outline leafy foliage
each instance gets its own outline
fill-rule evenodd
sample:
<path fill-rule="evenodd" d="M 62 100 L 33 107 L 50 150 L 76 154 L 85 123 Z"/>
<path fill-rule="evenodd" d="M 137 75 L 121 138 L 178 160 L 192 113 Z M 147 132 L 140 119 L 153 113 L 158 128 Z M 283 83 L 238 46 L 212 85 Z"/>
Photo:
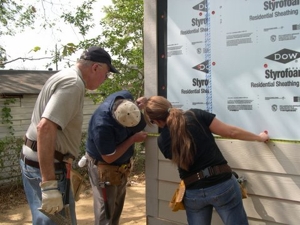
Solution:
<path fill-rule="evenodd" d="M 64 19 L 64 21 L 69 23 L 72 24 L 79 29 L 79 33 L 81 34 L 83 38 L 87 35 L 89 30 L 95 26 L 96 25 L 92 22 L 93 18 L 93 15 L 91 11 L 93 9 L 92 5 L 97 1 L 95 0 L 86 0 L 88 1 L 84 1 L 81 5 L 77 7 L 75 12 L 69 12 L 65 13 L 60 17 Z"/>
<path fill-rule="evenodd" d="M 106 48 L 110 49 L 112 56 L 116 58 L 114 63 L 121 73 L 121 75 L 115 75 L 113 79 L 107 81 L 107 86 L 111 87 L 109 91 L 113 92 L 122 89 L 128 89 L 136 98 L 143 95 L 144 78 L 143 67 L 144 69 L 143 52 L 143 0 L 113 0 L 113 6 L 104 7 L 104 11 L 106 15 L 101 24 L 103 28 L 103 34 L 102 32 L 103 41 L 99 44 Z"/>
<path fill-rule="evenodd" d="M 85 49 L 93 45 L 97 45 L 101 46 L 110 52 L 113 58 L 113 63 L 117 69 L 122 73 L 120 74 L 115 74 L 112 79 L 109 79 L 98 88 L 100 93 L 95 100 L 95 102 L 100 102 L 111 93 L 125 89 L 129 90 L 134 96 L 136 98 L 143 95 L 144 78 L 143 67 L 144 69 L 143 52 L 143 0 L 113 0 L 112 5 L 102 8 L 106 15 L 100 23 L 103 32 L 95 37 L 81 41 L 77 44 L 77 49 Z M 86 21 L 85 14 L 78 7 L 77 10 L 72 16 L 68 13 L 62 17 L 66 20 L 65 21 L 77 27 L 82 35 L 87 34 L 91 26 L 85 23 Z M 86 4 L 93 4 L 93 0 L 84 3 L 82 7 L 90 10 L 92 6 L 86 6 Z"/>
<path fill-rule="evenodd" d="M 36 10 L 34 6 L 29 5 L 25 6 L 22 2 L 18 3 L 17 1 L 11 0 L 1 0 L 0 3 L 0 36 L 3 35 L 11 35 L 15 34 L 18 30 L 19 28 L 19 31 L 29 26 L 34 22 Z"/>
<path fill-rule="evenodd" d="M 18 183 L 20 182 L 21 178 L 19 175 L 19 169 L 20 171 L 19 162 L 20 150 L 21 150 L 23 142 L 23 138 L 18 138 L 14 136 L 9 136 L 0 140 L 0 170 L 2 171 L 1 175 L 5 174 L 7 176 L 3 177 L 0 176 L 0 180 L 6 179 L 5 180 L 9 179 Z"/>
<path fill-rule="evenodd" d="M 61 32 L 61 27 L 62 17 L 68 17 L 71 21 L 73 15 L 67 12 L 72 12 L 76 9 L 77 14 L 73 17 L 80 17 L 85 22 L 81 25 L 92 28 L 94 23 L 92 19 L 92 14 L 90 11 L 90 2 L 95 2 L 95 0 L 87 0 L 88 4 L 80 1 L 75 3 L 71 0 L 32 0 L 28 1 L 24 0 L 0 0 L 0 36 L 13 36 L 18 33 L 32 28 L 42 32 L 46 30 L 52 33 L 54 37 L 58 37 Z M 72 43 L 62 44 L 58 46 L 58 44 L 54 45 L 52 50 L 42 49 L 40 46 L 28 46 L 29 49 L 32 48 L 25 56 L 12 59 L 9 56 L 9 50 L 0 42 L 0 68 L 4 68 L 6 64 L 19 60 L 27 61 L 32 60 L 38 60 L 49 59 L 47 66 L 61 61 L 65 57 L 74 53 L 76 49 L 71 46 Z M 49 56 L 36 58 L 34 53 L 39 51 L 44 51 L 44 54 Z M 81 7 L 76 7 L 76 3 L 81 5 Z M 30 53 L 31 57 L 26 55 Z M 56 38 L 57 42 L 61 41 Z M 33 41 L 31 45 L 35 45 Z M 92 25 L 87 25 L 88 23 Z"/>
<path fill-rule="evenodd" d="M 14 99 L 6 99 L 3 104 L 3 106 L 1 110 L 1 122 L 2 124 L 6 124 L 8 125 L 8 129 L 11 136 L 15 135 L 14 134 L 14 131 L 12 119 L 13 118 L 11 114 L 11 108 L 9 106 L 10 104 L 14 104 L 16 101 L 16 99 L 12 98 Z"/>
<path fill-rule="evenodd" d="M 18 161 L 21 147 L 23 142 L 22 138 L 14 137 L 14 131 L 11 112 L 11 108 L 9 106 L 16 103 L 16 99 L 6 99 L 3 104 L 1 111 L 1 124 L 7 125 L 9 135 L 4 138 L 0 140 L 0 169 L 1 173 L 0 176 L 0 181 L 4 179 L 9 179 L 17 184 L 20 183 L 19 170 L 19 166 Z M 1 177 L 4 173 L 6 177 Z"/>
<path fill-rule="evenodd" d="M 100 23 L 103 28 L 103 32 L 98 34 L 95 37 L 87 39 L 87 35 L 91 29 L 95 27 L 92 17 L 91 11 L 96 0 L 84 0 L 81 5 L 77 7 L 75 11 L 65 11 L 61 17 L 64 22 L 74 26 L 82 36 L 82 40 L 77 43 L 68 43 L 63 45 L 59 50 L 54 52 L 53 61 L 54 63 L 77 52 L 77 50 L 85 49 L 93 45 L 97 45 L 101 46 L 111 53 L 113 60 L 113 64 L 120 72 L 120 74 L 115 74 L 111 79 L 107 79 L 105 83 L 100 86 L 98 91 L 100 94 L 93 99 L 96 103 L 100 102 L 109 95 L 114 92 L 125 89 L 130 91 L 136 99 L 137 98 L 144 95 L 144 81 L 143 40 L 143 0 L 112 0 L 113 4 L 107 7 L 104 7 L 105 17 Z M 31 8 L 32 11 L 25 10 L 28 16 L 23 22 L 28 21 L 27 25 L 31 24 L 34 17 L 34 8 Z M 13 4 L 13 0 L 0 1 L 0 11 L 9 9 L 7 3 Z M 135 159 L 143 158 L 140 153 L 143 149 L 143 144 L 137 143 L 136 150 Z M 3 152 L 14 140 L 5 140 L 2 144 Z M 1 65 L 1 57 L 5 60 L 5 50 L 0 45 L 0 67 Z M 85 151 L 85 136 L 83 137 L 81 148 L 81 156 Z M 9 115 L 9 109 L 2 112 L 2 116 L 6 114 L 2 120 L 6 118 L 10 121 Z M 6 16 L 11 14 L 7 11 L 5 16 L 0 14 L 0 20 Z M 40 51 L 39 46 L 35 46 L 32 51 Z M 0 30 L 2 30 L 3 23 L 1 20 L 0 24 Z M 15 14 L 17 11 L 10 11 Z M 141 162 L 141 167 L 145 164 Z M 28 15 L 31 11 L 31 17 Z M 16 150 L 21 148 L 15 147 Z M 10 19 L 13 17 L 5 17 Z"/>
<path fill-rule="evenodd" d="M 31 25 L 33 24 L 35 18 L 35 14 L 36 12 L 35 7 L 30 5 L 26 5 L 21 2 L 17 3 L 19 2 L 12 0 L 1 0 L 0 3 L 0 37 L 4 35 L 13 35 L 17 32 L 19 32 Z M 0 42 L 0 68 L 3 68 L 3 62 L 7 60 L 6 50 L 5 49 Z"/>
<path fill-rule="evenodd" d="M 84 0 L 77 6 L 70 7 L 69 10 L 63 10 L 63 12 L 59 17 L 66 23 L 71 25 L 74 29 L 74 31 L 80 34 L 82 38 L 78 43 L 65 43 L 51 51 L 52 59 L 48 66 L 52 63 L 57 64 L 57 63 L 81 50 L 93 45 L 99 45 L 109 51 L 113 57 L 113 64 L 122 73 L 114 75 L 112 79 L 108 79 L 104 84 L 99 87 L 100 94 L 93 101 L 100 102 L 111 93 L 124 89 L 129 90 L 136 98 L 143 95 L 144 78 L 143 67 L 144 69 L 143 54 L 143 0 L 112 0 L 112 5 L 103 8 L 103 12 L 107 15 L 99 23 L 103 30 L 91 38 L 86 38 L 94 28 L 97 21 L 93 21 L 93 11 L 96 0 Z M 44 15 L 42 18 L 40 12 L 36 12 L 36 8 L 30 5 L 25 8 L 25 4 L 18 4 L 15 2 L 23 0 L 6 0 L 0 2 L 0 26 L 0 31 L 6 22 L 19 21 L 11 18 L 23 18 L 21 23 L 17 23 L 20 27 L 29 26 L 34 22 L 35 16 L 41 17 L 42 28 L 53 28 L 56 21 L 51 21 L 47 19 L 45 6 L 44 9 Z M 0 66 L 5 67 L 3 62 L 7 61 L 5 49 L 0 46 Z M 53 4 L 53 1 L 40 0 L 38 2 L 44 6 L 44 4 Z M 40 46 L 35 46 L 31 52 L 41 51 Z M 61 2 L 61 10 L 67 0 Z"/>

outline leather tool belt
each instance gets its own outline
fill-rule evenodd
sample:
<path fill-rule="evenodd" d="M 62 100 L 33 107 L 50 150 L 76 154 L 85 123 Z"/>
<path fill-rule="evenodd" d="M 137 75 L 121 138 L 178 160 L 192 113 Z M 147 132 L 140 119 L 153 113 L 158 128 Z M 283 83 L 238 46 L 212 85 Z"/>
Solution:
<path fill-rule="evenodd" d="M 71 169 L 71 173 L 70 176 L 72 191 L 75 201 L 78 201 L 80 199 L 80 195 L 85 187 L 84 180 L 83 176 L 78 172 L 73 169 Z"/>
<path fill-rule="evenodd" d="M 25 135 L 24 140 L 24 144 L 30 148 L 34 151 L 37 152 L 37 141 L 35 141 L 28 139 Z M 55 153 L 54 158 L 60 162 L 63 162 L 64 158 L 67 155 L 60 153 L 62 152 L 59 152 L 55 150 Z M 73 159 L 74 161 L 75 157 L 69 154 L 71 159 Z"/>
<path fill-rule="evenodd" d="M 40 168 L 39 163 L 39 162 L 31 160 L 27 158 L 26 157 L 21 150 L 21 158 L 25 164 L 36 168 Z M 66 168 L 65 165 L 65 163 L 61 162 L 57 162 L 59 163 L 54 163 L 54 166 L 55 170 L 61 170 Z"/>
<path fill-rule="evenodd" d="M 59 170 L 67 168 L 65 166 L 64 157 L 65 159 L 65 157 L 74 159 L 75 157 L 70 154 L 63 154 L 57 151 L 55 151 L 55 153 L 54 158 L 60 162 L 54 163 L 54 166 L 55 170 Z M 25 164 L 36 168 L 40 168 L 39 163 L 39 162 L 28 159 L 23 153 L 21 150 L 21 158 L 24 162 Z M 24 139 L 24 144 L 36 152 L 37 150 L 37 141 L 33 141 L 29 139 L 25 136 Z"/>
<path fill-rule="evenodd" d="M 109 182 L 111 186 L 112 185 L 120 185 L 124 176 L 127 177 L 128 177 L 131 171 L 132 167 L 131 162 L 126 164 L 116 165 L 107 164 L 107 163 L 99 161 L 95 159 L 94 159 L 87 154 L 86 153 L 86 158 L 89 160 L 93 162 L 93 164 L 97 166 L 99 178 L 101 182 Z"/>
<path fill-rule="evenodd" d="M 232 172 L 231 167 L 227 164 L 221 164 L 223 165 L 218 165 L 210 167 L 205 168 L 205 169 L 198 172 L 188 177 L 183 179 L 184 182 L 186 186 L 187 186 L 201 179 L 212 176 L 217 175 L 224 173 L 230 173 Z"/>
<path fill-rule="evenodd" d="M 122 180 L 122 174 L 118 172 L 118 167 L 116 166 L 103 165 L 99 165 L 98 168 L 98 173 L 100 182 L 105 182 L 105 183 L 109 182 L 110 185 L 120 185 Z"/>

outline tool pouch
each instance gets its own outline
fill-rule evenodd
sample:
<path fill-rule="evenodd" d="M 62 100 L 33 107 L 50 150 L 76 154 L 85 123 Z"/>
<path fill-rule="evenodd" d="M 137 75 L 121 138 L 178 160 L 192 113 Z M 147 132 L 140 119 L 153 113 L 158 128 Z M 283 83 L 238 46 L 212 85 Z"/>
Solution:
<path fill-rule="evenodd" d="M 117 166 L 104 164 L 98 164 L 98 169 L 99 177 L 100 181 L 105 182 L 109 181 L 111 185 L 120 185 L 122 182 L 122 178 L 125 177 L 127 178 L 130 174 L 131 170 L 131 163 L 127 163 L 129 164 L 122 164 L 121 166 Z"/>
<path fill-rule="evenodd" d="M 121 180 L 123 176 L 124 175 L 120 172 L 119 171 L 119 166 L 106 165 L 100 164 L 99 166 L 98 164 L 98 169 L 99 177 L 100 181 L 105 182 L 110 182 L 110 185 L 119 185 L 121 184 Z"/>
<path fill-rule="evenodd" d="M 76 171 L 72 169 L 71 172 L 70 176 L 72 192 L 74 196 L 75 201 L 78 201 L 80 198 L 80 194 L 83 190 L 85 186 L 84 183 L 84 178 Z"/>
<path fill-rule="evenodd" d="M 127 163 L 129 164 L 122 164 L 119 168 L 119 172 L 121 173 L 128 178 L 132 170 L 132 163 Z"/>
<path fill-rule="evenodd" d="M 238 183 L 239 183 L 242 196 L 242 200 L 243 199 L 248 197 L 247 192 L 247 190 L 245 184 L 247 180 L 246 179 L 244 176 L 239 176 L 234 170 L 232 173 L 235 177 L 236 178 Z"/>
<path fill-rule="evenodd" d="M 179 210 L 185 210 L 185 207 L 183 201 L 184 196 L 185 192 L 185 185 L 183 179 L 179 184 L 179 185 L 175 191 L 170 202 L 169 203 L 169 207 L 173 210 L 171 211 L 175 212 Z"/>

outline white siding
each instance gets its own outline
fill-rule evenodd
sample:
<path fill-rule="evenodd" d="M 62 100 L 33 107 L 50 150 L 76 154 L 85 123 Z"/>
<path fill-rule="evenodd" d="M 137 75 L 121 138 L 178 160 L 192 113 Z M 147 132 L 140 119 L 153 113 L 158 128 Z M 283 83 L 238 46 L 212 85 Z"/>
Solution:
<path fill-rule="evenodd" d="M 13 127 L 15 131 L 15 136 L 18 137 L 22 137 L 25 133 L 30 123 L 32 111 L 36 100 L 37 99 L 37 95 L 24 95 L 23 98 L 16 98 L 16 102 L 14 104 L 10 104 L 9 107 L 11 109 L 11 113 L 12 117 Z M 84 106 L 84 114 L 82 131 L 85 132 L 87 131 L 88 125 L 90 118 L 90 117 L 97 107 L 98 105 L 93 103 L 93 102 L 89 97 L 85 97 Z M 4 138 L 4 137 L 8 136 L 9 132 L 8 125 L 6 124 L 0 124 L 0 139 Z M 2 109 L 4 105 L 3 104 L 5 100 L 5 99 L 0 98 L 0 108 Z"/>
<path fill-rule="evenodd" d="M 14 131 L 14 137 L 23 137 L 30 123 L 32 111 L 36 100 L 38 95 L 24 95 L 23 98 L 17 98 L 15 103 L 8 106 L 11 110 L 12 119 Z M 0 153 L 1 160 L 4 162 L 4 166 L 0 169 L 0 185 L 8 183 L 13 180 L 20 178 L 19 163 L 19 155 L 9 149 L 4 152 Z M 85 97 L 84 108 L 84 114 L 82 131 L 87 133 L 88 125 L 89 121 L 92 114 L 99 104 L 95 105 L 89 97 Z M 9 136 L 9 132 L 8 125 L 0 123 L 0 140 L 8 136 Z M 0 98 L 0 108 L 2 109 L 4 105 L 5 99 Z"/>
<path fill-rule="evenodd" d="M 299 189 L 300 185 L 300 168 L 299 145 L 282 142 L 270 142 L 266 144 L 262 143 L 220 139 L 216 140 L 223 154 L 234 171 L 247 179 L 246 186 L 248 193 L 248 198 L 243 200 L 246 211 L 249 219 L 249 223 L 254 225 L 261 224 L 297 224 L 300 219 L 300 193 Z M 171 224 L 176 223 L 187 224 L 185 213 L 184 211 L 174 212 L 168 207 L 168 203 L 172 196 L 173 192 L 177 186 L 179 181 L 178 172 L 176 167 L 162 156 L 157 147 L 155 148 L 152 144 L 151 149 L 146 149 L 147 154 L 146 158 L 150 158 L 153 152 L 157 151 L 158 159 L 157 167 L 158 172 L 156 185 L 157 187 L 157 200 L 158 208 L 156 216 L 147 214 L 148 217 L 154 217 L 149 221 L 165 220 L 165 224 Z M 215 212 L 213 215 L 213 224 L 223 224 L 218 216 Z M 146 178 L 148 175 L 148 169 L 146 166 Z M 152 195 L 147 198 L 154 198 Z"/>
<path fill-rule="evenodd" d="M 250 225 L 271 225 L 286 224 L 295 225 L 299 224 L 300 218 L 300 163 L 299 144 L 294 143 L 276 142 L 271 142 L 267 144 L 232 140 L 218 139 L 217 142 L 229 164 L 238 174 L 246 177 L 247 181 L 246 186 L 249 197 L 243 200 L 248 217 Z M 168 203 L 179 181 L 177 169 L 168 161 L 164 159 L 158 149 L 155 137 L 147 138 L 145 145 L 146 151 L 146 213 L 148 225 L 172 225 L 187 224 L 186 220 L 185 211 L 173 212 L 168 208 Z M 156 24 L 157 4 L 157 0 L 146 0 L 144 3 L 144 45 L 145 75 L 145 96 L 157 95 L 157 53 L 157 28 Z M 218 225 L 222 223 L 218 215 L 214 211 L 212 222 L 213 225 Z M 146 131 L 153 132 L 157 132 L 156 129 L 148 127 Z"/>
<path fill-rule="evenodd" d="M 250 224 L 254 225 L 263 224 L 298 224 L 300 217 L 300 194 L 299 189 L 300 185 L 299 164 L 299 154 L 296 153 L 300 145 L 275 142 L 271 142 L 267 144 L 247 142 L 231 140 L 217 140 L 218 144 L 233 170 L 247 179 L 246 186 L 248 193 L 248 198 L 243 200 Z M 150 173 L 153 178 L 151 184 L 146 183 L 148 188 L 154 189 L 147 196 L 147 206 L 149 207 L 148 198 L 155 202 L 154 199 L 157 199 L 157 214 L 147 214 L 147 218 L 151 217 L 150 221 L 155 221 L 148 224 L 157 224 L 157 221 L 165 221 L 161 224 L 169 224 L 178 223 L 187 224 L 184 211 L 177 212 L 173 212 L 168 208 L 168 203 L 179 181 L 177 168 L 163 157 L 157 148 L 152 145 L 146 149 L 147 155 L 147 160 L 152 160 L 152 165 L 157 165 L 156 170 L 150 169 L 146 163 L 146 178 Z M 218 215 L 214 212 L 212 224 L 222 224 Z M 157 164 L 155 163 L 155 159 L 152 155 L 158 155 Z M 158 171 L 157 177 L 151 172 Z M 148 211 L 153 213 L 154 210 Z"/>

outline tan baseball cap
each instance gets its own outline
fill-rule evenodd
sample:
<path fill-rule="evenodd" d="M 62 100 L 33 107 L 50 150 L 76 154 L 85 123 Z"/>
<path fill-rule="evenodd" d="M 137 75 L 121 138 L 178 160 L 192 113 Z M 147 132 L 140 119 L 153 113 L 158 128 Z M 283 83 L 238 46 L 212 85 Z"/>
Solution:
<path fill-rule="evenodd" d="M 141 112 L 136 104 L 131 101 L 124 99 L 117 107 L 114 112 L 114 116 L 115 118 L 119 123 L 125 127 L 134 127 L 138 125 L 140 123 L 141 119 Z"/>

